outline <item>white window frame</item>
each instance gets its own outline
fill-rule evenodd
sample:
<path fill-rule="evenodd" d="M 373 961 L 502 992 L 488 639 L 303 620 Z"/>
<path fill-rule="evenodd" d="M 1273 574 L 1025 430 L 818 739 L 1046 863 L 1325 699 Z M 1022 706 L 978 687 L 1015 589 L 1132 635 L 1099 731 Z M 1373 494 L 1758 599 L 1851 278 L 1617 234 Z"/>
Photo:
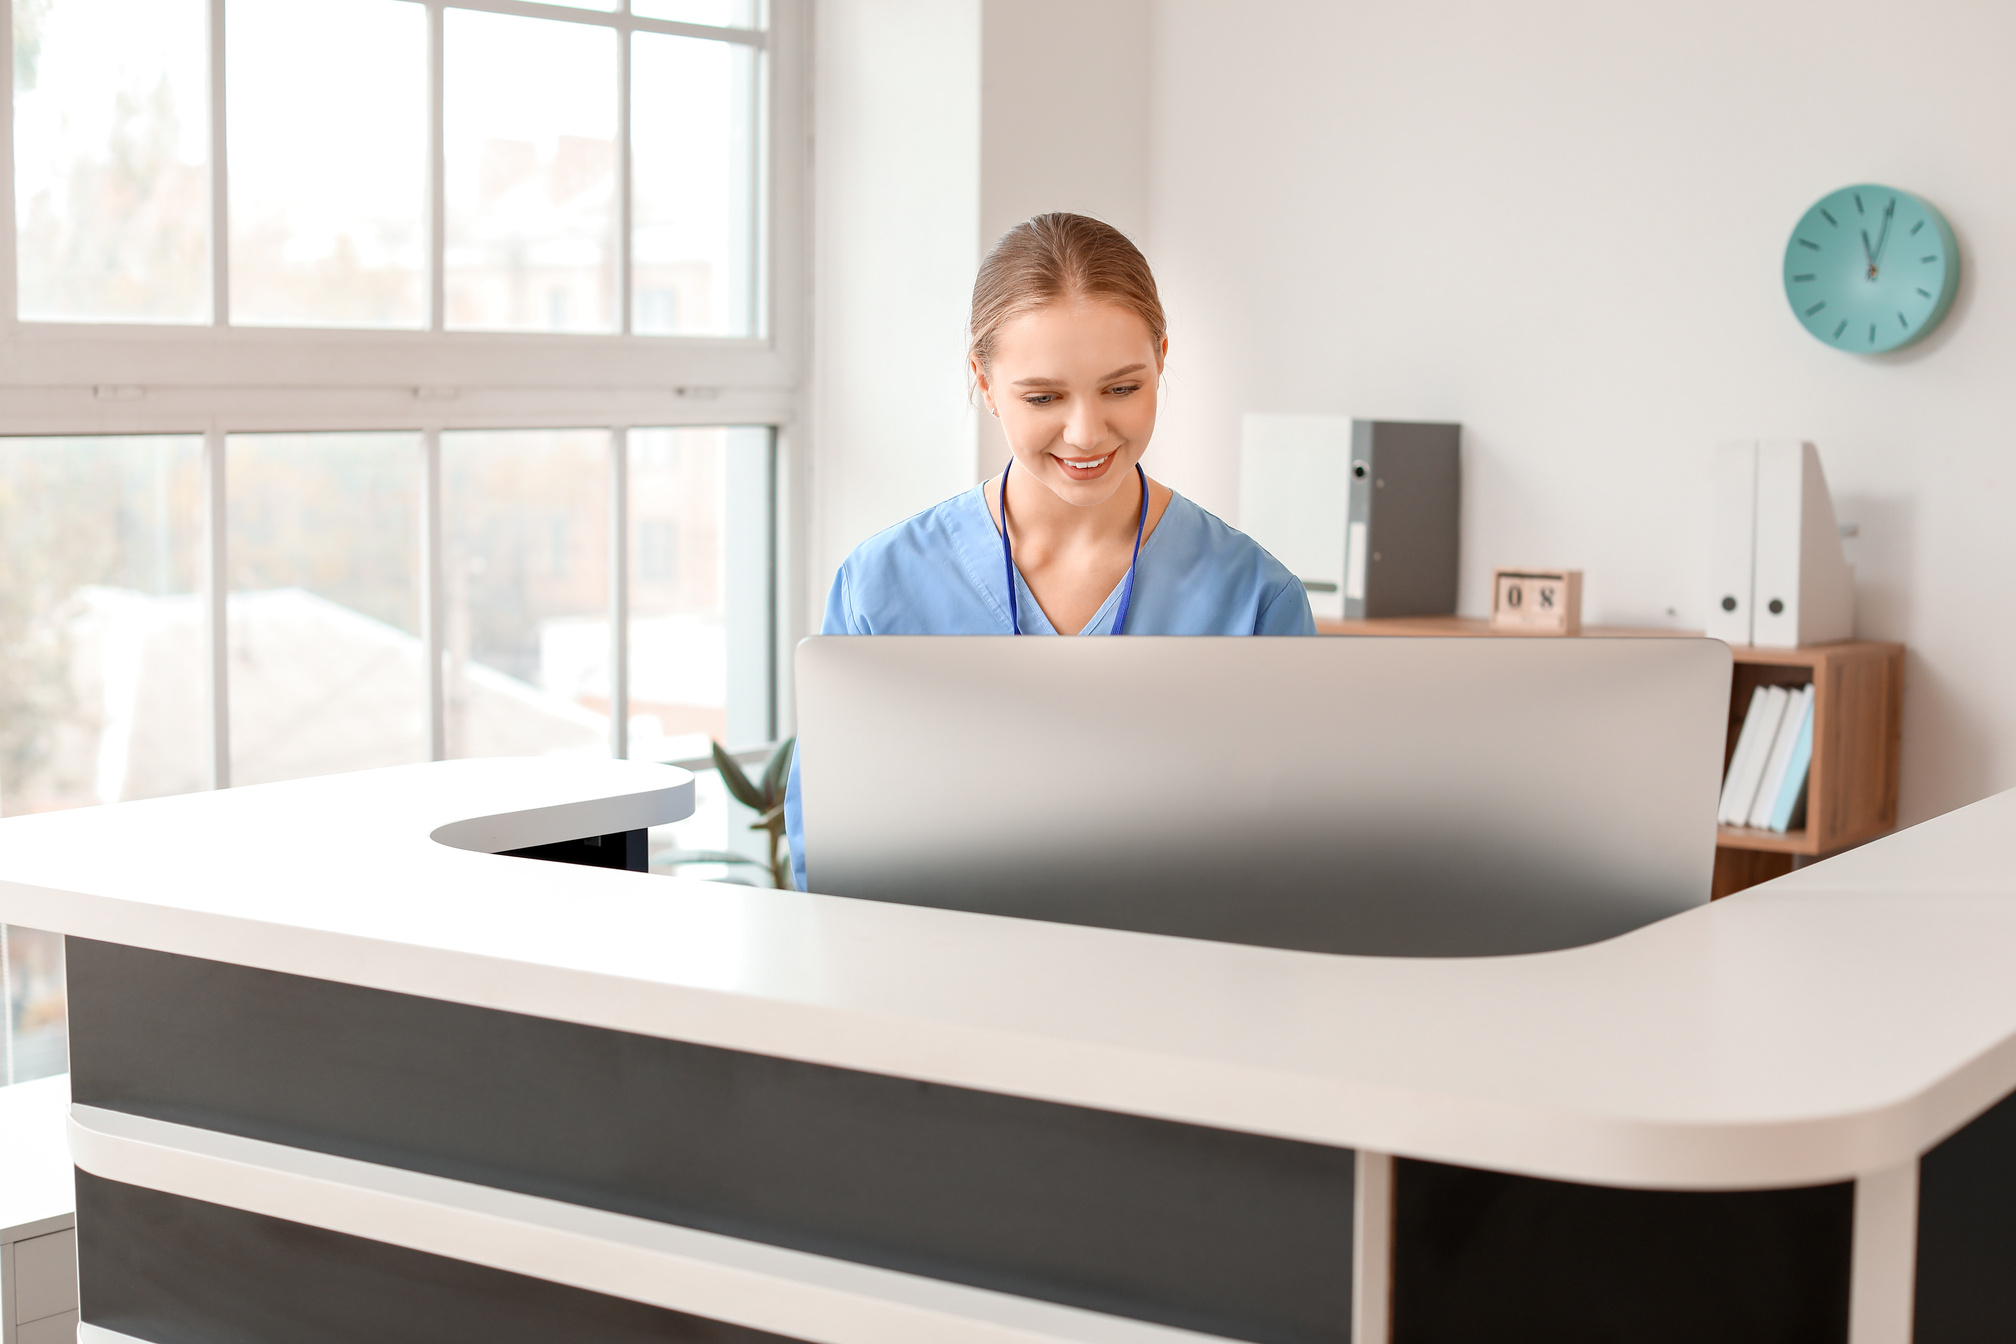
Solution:
<path fill-rule="evenodd" d="M 789 730 L 788 640 L 803 624 L 804 589 L 794 557 L 804 552 L 806 456 L 799 448 L 808 342 L 810 0 L 769 0 L 766 30 L 731 30 L 633 17 L 625 0 L 613 14 L 521 0 L 410 0 L 428 11 L 431 272 L 429 330 L 377 330 L 230 326 L 228 295 L 228 170 L 222 70 L 224 0 L 210 0 L 211 224 L 213 315 L 210 324 L 23 322 L 18 317 L 13 162 L 11 0 L 0 0 L 10 20 L 1 26 L 0 173 L 9 201 L 0 221 L 0 432 L 10 436 L 176 434 L 203 435 L 206 513 L 202 545 L 212 707 L 212 786 L 229 786 L 224 540 L 225 442 L 230 433 L 416 430 L 423 438 L 422 626 L 430 648 L 430 758 L 445 750 L 441 675 L 439 437 L 450 430 L 601 427 L 611 430 L 611 754 L 627 755 L 628 430 L 649 427 L 764 425 L 776 430 L 771 500 L 773 699 L 767 718 L 775 735 Z M 619 36 L 621 123 L 627 134 L 630 33 L 644 31 L 744 42 L 767 51 L 759 134 L 759 337 L 717 338 L 631 334 L 628 134 L 620 178 L 622 333 L 500 333 L 443 329 L 442 249 L 443 15 L 450 7 L 613 27 Z"/>

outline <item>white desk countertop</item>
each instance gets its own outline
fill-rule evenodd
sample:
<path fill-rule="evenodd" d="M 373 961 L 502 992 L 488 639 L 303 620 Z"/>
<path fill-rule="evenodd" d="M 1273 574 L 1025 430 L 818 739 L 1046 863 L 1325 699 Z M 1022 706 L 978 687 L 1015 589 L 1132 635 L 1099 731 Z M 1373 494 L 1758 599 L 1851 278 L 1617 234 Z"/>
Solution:
<path fill-rule="evenodd" d="M 0 821 L 0 919 L 14 924 L 535 1015 L 1005 1093 L 1555 1178 L 1666 1188 L 1767 1187 L 1846 1179 L 1908 1162 L 2016 1086 L 2016 790 L 1830 861 L 1601 944 L 1539 955 L 1485 959 L 1383 959 L 1281 951 L 520 860 L 453 848 L 498 849 L 661 823 L 690 809 L 690 775 L 642 763 L 550 759 L 445 762 Z"/>

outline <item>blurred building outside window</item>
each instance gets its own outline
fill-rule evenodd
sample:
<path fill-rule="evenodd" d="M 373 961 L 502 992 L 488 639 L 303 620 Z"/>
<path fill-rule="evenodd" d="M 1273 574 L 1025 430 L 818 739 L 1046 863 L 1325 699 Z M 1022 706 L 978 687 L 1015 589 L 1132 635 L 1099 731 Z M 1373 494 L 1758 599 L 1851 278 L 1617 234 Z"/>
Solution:
<path fill-rule="evenodd" d="M 242 785 L 428 760 L 426 652 L 421 630 L 420 497 L 424 439 L 417 433 L 234 434 L 227 439 L 227 690 L 231 783 Z"/>

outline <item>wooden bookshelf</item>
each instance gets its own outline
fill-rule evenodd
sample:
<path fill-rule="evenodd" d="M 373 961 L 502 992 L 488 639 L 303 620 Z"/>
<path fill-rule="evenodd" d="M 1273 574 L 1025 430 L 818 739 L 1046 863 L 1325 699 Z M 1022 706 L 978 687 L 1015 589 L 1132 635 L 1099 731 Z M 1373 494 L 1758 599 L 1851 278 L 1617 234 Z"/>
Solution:
<path fill-rule="evenodd" d="M 1761 685 L 1815 686 L 1814 742 L 1804 828 L 1783 833 L 1746 827 L 1719 826 L 1712 896 L 1719 897 L 1791 871 L 1795 858 L 1828 855 L 1883 835 L 1895 827 L 1899 773 L 1904 646 L 1893 642 L 1853 641 L 1798 649 L 1732 646 L 1735 665 L 1724 752 L 1725 769 L 1755 688 Z M 1329 635 L 1440 637 L 1538 637 L 1491 630 L 1486 619 L 1444 616 L 1351 621 L 1318 620 L 1318 632 Z M 1580 637 L 1697 637 L 1699 632 L 1648 627 L 1585 627 Z"/>
<path fill-rule="evenodd" d="M 1717 827 L 1716 897 L 1790 871 L 1795 856 L 1815 857 L 1837 852 L 1885 834 L 1895 827 L 1899 777 L 1904 646 L 1896 643 L 1854 641 L 1799 649 L 1732 648 L 1736 663 L 1724 759 L 1727 764 L 1755 688 L 1760 685 L 1814 686 L 1814 745 L 1809 777 L 1805 827 L 1781 834 L 1748 827 Z"/>

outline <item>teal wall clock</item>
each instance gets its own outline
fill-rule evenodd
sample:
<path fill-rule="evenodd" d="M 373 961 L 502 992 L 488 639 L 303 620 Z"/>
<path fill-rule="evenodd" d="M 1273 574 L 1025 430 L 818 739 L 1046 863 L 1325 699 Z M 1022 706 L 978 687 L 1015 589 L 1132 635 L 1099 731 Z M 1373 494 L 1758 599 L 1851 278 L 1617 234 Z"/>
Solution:
<path fill-rule="evenodd" d="M 1934 329 L 1949 311 L 1959 281 L 1959 255 L 1953 232 L 1939 211 L 1921 198 L 1896 188 L 1867 184 L 1842 188 L 1823 198 L 1802 216 L 1786 246 L 1783 286 L 1796 317 L 1811 334 L 1833 347 L 1857 353 L 1880 353 L 1909 345 Z"/>

